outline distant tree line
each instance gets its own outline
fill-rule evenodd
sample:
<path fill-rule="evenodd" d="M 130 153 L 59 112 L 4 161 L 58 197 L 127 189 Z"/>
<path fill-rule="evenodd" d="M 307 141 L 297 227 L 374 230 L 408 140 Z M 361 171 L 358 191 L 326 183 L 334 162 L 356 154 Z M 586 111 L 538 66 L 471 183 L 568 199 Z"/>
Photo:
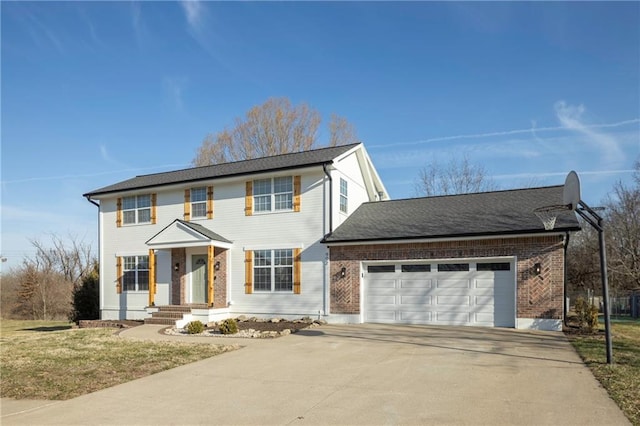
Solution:
<path fill-rule="evenodd" d="M 98 268 L 97 258 L 93 255 L 90 245 L 74 237 L 64 239 L 56 235 L 51 235 L 50 240 L 47 244 L 35 238 L 29 242 L 35 250 L 35 254 L 24 259 L 21 265 L 3 273 L 0 277 L 0 315 L 6 319 L 58 320 L 69 319 L 75 321 L 82 319 L 95 319 L 99 317 Z"/>

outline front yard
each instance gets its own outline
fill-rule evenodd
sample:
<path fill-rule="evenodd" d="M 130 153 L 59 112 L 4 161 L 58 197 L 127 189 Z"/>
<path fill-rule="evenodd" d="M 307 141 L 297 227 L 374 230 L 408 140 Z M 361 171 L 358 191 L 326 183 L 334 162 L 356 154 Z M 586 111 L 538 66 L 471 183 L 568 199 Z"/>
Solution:
<path fill-rule="evenodd" d="M 567 336 L 586 364 L 614 400 L 634 425 L 640 426 L 640 321 L 630 321 L 620 322 L 612 321 L 613 360 L 615 364 L 611 365 L 606 364 L 606 355 L 604 335 L 604 325 L 600 324 L 601 332 L 595 335 L 569 334 Z"/>
<path fill-rule="evenodd" d="M 63 322 L 21 321 L 1 320 L 0 325 L 0 374 L 2 378 L 0 385 L 0 396 L 18 399 L 64 400 L 92 392 L 239 348 L 235 345 L 197 344 L 178 342 L 151 342 L 131 341 L 118 337 L 115 329 L 72 329 L 71 324 Z"/>

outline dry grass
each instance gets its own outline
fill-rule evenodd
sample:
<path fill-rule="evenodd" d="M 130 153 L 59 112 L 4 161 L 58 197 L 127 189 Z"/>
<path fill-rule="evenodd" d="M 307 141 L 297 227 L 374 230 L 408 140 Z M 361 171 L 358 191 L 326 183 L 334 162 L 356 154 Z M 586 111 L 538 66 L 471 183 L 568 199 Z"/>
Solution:
<path fill-rule="evenodd" d="M 586 364 L 614 400 L 634 425 L 640 426 L 640 321 L 633 322 L 612 323 L 613 365 L 606 364 L 606 356 L 604 336 L 600 334 L 596 335 L 587 335 L 571 334 L 567 336 Z"/>
<path fill-rule="evenodd" d="M 0 386 L 0 396 L 21 399 L 38 399 L 61 400 L 68 399 L 213 356 L 238 348 L 238 346 L 227 346 L 212 344 L 194 344 L 179 342 L 151 342 L 131 341 L 117 336 L 115 329 L 72 329 L 70 324 L 62 322 L 10 321 L 3 319 L 0 323 L 0 372 L 2 379 Z"/>

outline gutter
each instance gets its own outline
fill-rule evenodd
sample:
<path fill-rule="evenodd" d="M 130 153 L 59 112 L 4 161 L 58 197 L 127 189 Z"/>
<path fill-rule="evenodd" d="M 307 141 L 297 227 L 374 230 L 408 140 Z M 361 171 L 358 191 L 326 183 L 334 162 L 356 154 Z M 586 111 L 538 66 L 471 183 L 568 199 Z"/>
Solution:
<path fill-rule="evenodd" d="M 566 232 L 565 236 L 564 251 L 564 272 L 563 283 L 564 281 L 563 288 L 563 322 L 566 327 L 567 324 L 567 319 L 569 307 L 567 302 L 568 280 L 568 258 L 567 256 L 570 237 L 570 233 Z"/>
<path fill-rule="evenodd" d="M 93 204 L 97 207 L 100 208 L 100 204 L 99 204 L 90 198 L 92 196 L 88 195 L 85 195 L 85 196 L 87 200 L 88 201 Z"/>

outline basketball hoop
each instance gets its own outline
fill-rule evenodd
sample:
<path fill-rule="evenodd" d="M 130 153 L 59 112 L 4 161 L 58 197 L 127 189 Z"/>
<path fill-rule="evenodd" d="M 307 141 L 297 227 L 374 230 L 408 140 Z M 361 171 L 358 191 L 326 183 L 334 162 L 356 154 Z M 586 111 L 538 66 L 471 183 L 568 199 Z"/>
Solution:
<path fill-rule="evenodd" d="M 553 205 L 537 208 L 533 211 L 536 215 L 542 222 L 544 226 L 545 230 L 549 231 L 554 229 L 557 217 L 560 212 L 565 211 L 571 210 L 571 204 L 565 205 Z"/>

